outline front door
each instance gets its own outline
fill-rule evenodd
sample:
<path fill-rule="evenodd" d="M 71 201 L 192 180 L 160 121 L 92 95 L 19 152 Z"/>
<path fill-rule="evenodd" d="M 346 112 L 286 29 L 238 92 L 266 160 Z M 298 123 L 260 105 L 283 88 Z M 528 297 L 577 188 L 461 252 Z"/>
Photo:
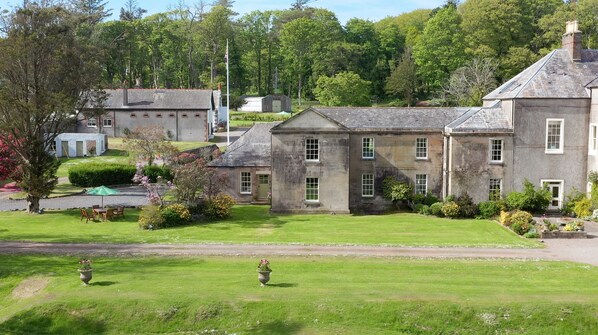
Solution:
<path fill-rule="evenodd" d="M 76 157 L 82 157 L 83 155 L 83 141 L 76 141 Z"/>
<path fill-rule="evenodd" d="M 259 200 L 264 200 L 268 198 L 268 195 L 270 191 L 269 182 L 269 175 L 258 175 L 258 186 L 257 195 Z"/>
<path fill-rule="evenodd" d="M 277 113 L 282 111 L 282 101 L 280 100 L 273 100 L 272 103 L 272 111 L 273 113 Z"/>
<path fill-rule="evenodd" d="M 547 210 L 558 210 L 562 209 L 563 195 L 563 181 L 543 181 L 542 183 L 544 187 L 547 187 L 551 195 L 551 199 Z"/>

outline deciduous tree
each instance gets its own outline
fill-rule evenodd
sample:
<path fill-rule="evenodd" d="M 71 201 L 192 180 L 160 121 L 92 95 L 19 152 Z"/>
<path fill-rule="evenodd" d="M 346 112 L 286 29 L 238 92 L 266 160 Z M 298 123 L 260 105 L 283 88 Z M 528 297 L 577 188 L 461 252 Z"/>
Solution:
<path fill-rule="evenodd" d="M 73 118 L 81 93 L 90 89 L 91 80 L 82 80 L 81 75 L 91 75 L 89 68 L 95 60 L 95 55 L 90 53 L 78 39 L 72 12 L 51 2 L 31 1 L 16 9 L 4 21 L 5 36 L 0 42 L 0 138 L 15 155 L 22 170 L 20 186 L 27 194 L 27 210 L 31 213 L 39 212 L 39 199 L 48 195 L 57 183 L 56 172 L 59 165 L 58 160 L 47 152 L 55 140 L 56 136 L 68 127 Z"/>
<path fill-rule="evenodd" d="M 130 132 L 123 141 L 128 150 L 138 161 L 141 160 L 147 161 L 150 166 L 152 165 L 155 159 L 159 157 L 165 160 L 175 156 L 179 151 L 166 139 L 164 128 L 159 126 L 149 126 L 147 127 L 139 127 Z"/>
<path fill-rule="evenodd" d="M 423 33 L 414 47 L 413 56 L 422 80 L 432 89 L 440 88 L 449 77 L 452 72 L 466 63 L 464 36 L 460 28 L 461 18 L 455 7 L 450 6 L 440 10 L 427 23 Z"/>
<path fill-rule="evenodd" d="M 317 99 L 323 104 L 329 106 L 371 106 L 370 99 L 371 82 L 361 79 L 358 74 L 351 72 L 342 72 L 333 77 L 322 76 L 318 79 L 316 88 L 314 91 Z"/>

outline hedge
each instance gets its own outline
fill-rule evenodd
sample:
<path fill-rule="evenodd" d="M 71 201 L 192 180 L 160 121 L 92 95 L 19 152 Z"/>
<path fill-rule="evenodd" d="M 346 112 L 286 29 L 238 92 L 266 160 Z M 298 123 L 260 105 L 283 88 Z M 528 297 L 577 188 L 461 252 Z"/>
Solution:
<path fill-rule="evenodd" d="M 173 175 L 169 167 L 165 166 L 147 165 L 143 167 L 143 174 L 149 178 L 150 182 L 154 183 L 157 182 L 157 177 L 159 176 L 163 178 L 163 180 L 168 181 L 172 181 L 173 179 Z"/>
<path fill-rule="evenodd" d="M 73 185 L 81 187 L 95 187 L 103 185 L 108 185 L 131 184 L 136 171 L 136 167 L 132 165 L 114 164 L 85 164 L 87 165 L 77 166 L 70 168 L 68 172 L 69 182 Z"/>

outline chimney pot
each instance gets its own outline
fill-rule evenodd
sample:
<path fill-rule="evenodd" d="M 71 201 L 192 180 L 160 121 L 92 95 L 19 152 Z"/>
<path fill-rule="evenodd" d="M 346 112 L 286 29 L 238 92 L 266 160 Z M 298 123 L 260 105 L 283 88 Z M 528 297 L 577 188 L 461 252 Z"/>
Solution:
<path fill-rule="evenodd" d="M 578 21 L 568 21 L 566 27 L 566 32 L 563 36 L 562 41 L 562 48 L 567 50 L 570 56 L 573 61 L 578 62 L 582 60 L 582 34 L 578 27 Z"/>

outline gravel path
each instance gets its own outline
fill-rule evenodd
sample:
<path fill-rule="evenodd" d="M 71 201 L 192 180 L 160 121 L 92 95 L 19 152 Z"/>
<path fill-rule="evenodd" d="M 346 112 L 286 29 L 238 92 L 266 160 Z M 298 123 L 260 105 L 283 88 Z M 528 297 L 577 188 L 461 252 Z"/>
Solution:
<path fill-rule="evenodd" d="M 147 204 L 147 192 L 142 186 L 131 186 L 113 187 L 121 192 L 120 194 L 111 196 L 104 196 L 103 200 L 105 206 L 116 206 L 120 205 L 129 206 L 139 206 Z M 100 204 L 102 200 L 100 196 L 84 195 L 84 194 L 59 198 L 45 199 L 40 199 L 40 207 L 47 210 L 52 209 L 88 208 L 93 205 Z M 0 199 L 0 211 L 15 210 L 24 210 L 27 206 L 25 200 L 9 200 L 5 194 Z"/>
<path fill-rule="evenodd" d="M 253 256 L 260 257 L 283 256 L 339 256 L 374 257 L 454 258 L 513 259 L 571 261 L 598 266 L 598 238 L 583 240 L 545 240 L 547 248 L 543 249 L 506 249 L 484 248 L 419 248 L 397 247 L 361 246 L 326 246 L 304 245 L 262 245 L 240 244 L 103 244 L 0 242 L 0 254 L 47 254 L 89 256 L 133 256 L 150 255 L 173 256 Z"/>

